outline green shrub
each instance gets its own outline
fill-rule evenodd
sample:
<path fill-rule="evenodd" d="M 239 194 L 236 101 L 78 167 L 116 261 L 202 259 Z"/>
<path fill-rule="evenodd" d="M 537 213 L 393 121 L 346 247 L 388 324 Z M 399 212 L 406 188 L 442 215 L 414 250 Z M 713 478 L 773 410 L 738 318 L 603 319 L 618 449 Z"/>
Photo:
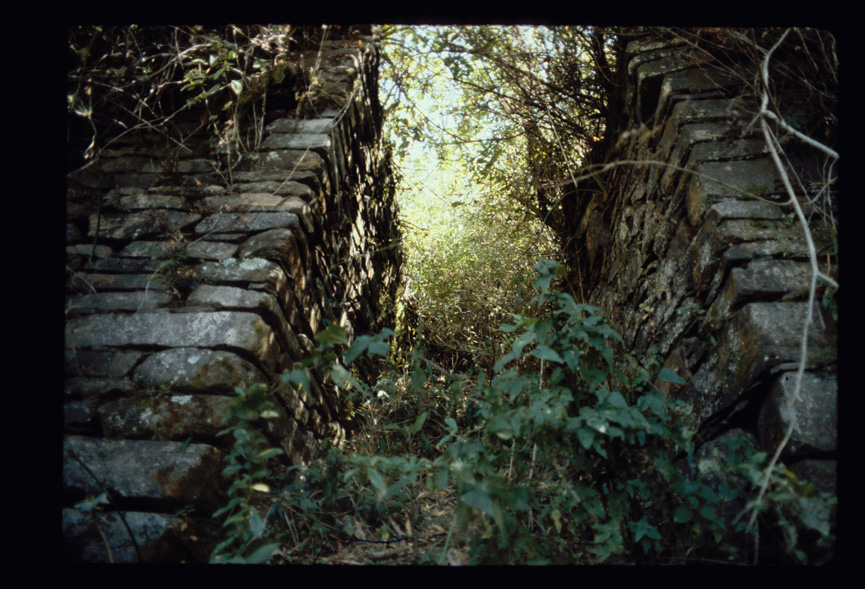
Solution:
<path fill-rule="evenodd" d="M 752 501 L 769 461 L 747 439 L 735 437 L 698 452 L 687 424 L 688 405 L 665 397 L 650 384 L 659 379 L 681 384 L 682 379 L 653 360 L 648 370 L 618 358 L 613 346 L 622 340 L 595 308 L 549 288 L 560 270 L 554 262 L 539 262 L 534 305 L 538 316 L 518 316 L 500 329 L 510 338 L 509 351 L 495 363 L 493 375 L 468 376 L 476 385 L 469 392 L 460 378 L 430 377 L 420 356 L 413 358 L 411 374 L 403 375 L 403 399 L 394 408 L 399 421 L 381 426 L 378 433 L 399 433 L 405 444 L 388 446 L 388 455 L 367 455 L 330 449 L 323 458 L 296 469 L 298 476 L 284 487 L 276 508 L 289 527 L 282 539 L 293 542 L 294 551 L 320 550 L 335 538 L 358 538 L 374 542 L 389 542 L 394 516 L 419 530 L 423 516 L 411 505 L 423 490 L 453 492 L 457 498 L 455 515 L 444 546 L 425 555 L 424 562 L 443 563 L 449 548 L 467 538 L 474 564 L 544 564 L 750 562 L 763 529 L 779 535 L 781 550 L 791 562 L 822 562 L 831 556 L 833 538 L 828 524 L 833 501 L 777 465 L 762 503 Z M 357 340 L 349 346 L 341 329 L 333 326 L 321 334 L 315 355 L 283 378 L 299 386 L 309 386 L 304 368 L 327 366 L 335 383 L 368 407 L 383 400 L 372 393 L 388 390 L 384 398 L 399 395 L 384 379 L 371 388 L 353 376 L 350 364 L 363 355 L 384 357 L 391 331 Z M 231 528 L 234 539 L 245 542 L 256 536 L 254 526 Z M 756 508 L 762 525 L 749 527 L 749 515 Z M 238 514 L 247 509 L 241 500 L 232 500 Z M 248 482 L 231 487 L 236 490 L 248 488 Z"/>
<path fill-rule="evenodd" d="M 229 404 L 225 422 L 234 424 L 218 434 L 231 434 L 235 441 L 230 452 L 226 457 L 226 465 L 222 473 L 231 483 L 228 490 L 229 502 L 213 514 L 214 519 L 227 514 L 223 526 L 225 530 L 223 539 L 214 549 L 211 558 L 212 563 L 260 563 L 266 561 L 278 547 L 280 543 L 266 543 L 251 550 L 251 546 L 264 536 L 265 523 L 256 505 L 257 496 L 270 493 L 270 486 L 263 481 L 271 474 L 266 465 L 270 459 L 283 453 L 282 449 L 269 447 L 267 440 L 257 424 L 258 420 L 277 417 L 268 387 L 259 383 L 251 386 L 245 390 L 239 387 L 235 388 L 236 396 Z"/>

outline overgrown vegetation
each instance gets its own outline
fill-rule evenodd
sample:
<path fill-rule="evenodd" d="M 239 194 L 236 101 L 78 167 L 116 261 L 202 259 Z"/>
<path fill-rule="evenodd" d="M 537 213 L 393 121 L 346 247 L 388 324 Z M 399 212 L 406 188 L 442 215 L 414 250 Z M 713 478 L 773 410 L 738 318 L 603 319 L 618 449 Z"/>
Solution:
<path fill-rule="evenodd" d="M 757 525 L 751 527 L 743 516 L 753 504 L 768 458 L 741 439 L 730 441 L 723 454 L 695 453 L 694 432 L 687 428 L 687 406 L 664 397 L 652 384 L 658 379 L 680 383 L 680 377 L 656 364 L 650 372 L 613 351 L 612 342 L 620 338 L 594 307 L 576 303 L 571 296 L 551 288 L 561 269 L 551 261 L 537 264 L 536 294 L 527 313 L 500 327 L 509 339 L 509 352 L 496 362 L 494 374 L 476 373 L 467 376 L 474 384 L 466 388 L 462 379 L 425 378 L 422 368 L 404 376 L 408 393 L 398 399 L 387 393 L 389 373 L 372 388 L 354 379 L 347 368 L 361 353 L 381 355 L 390 332 L 345 348 L 339 328 L 329 328 L 310 366 L 336 360 L 330 373 L 346 391 L 354 391 L 371 415 L 388 405 L 397 423 L 371 423 L 357 436 L 359 452 L 330 449 L 324 457 L 300 468 L 291 482 L 271 482 L 272 538 L 284 544 L 275 557 L 286 562 L 328 561 L 337 547 L 357 540 L 368 544 L 413 543 L 437 523 L 420 513 L 423 499 L 440 493 L 453 498 L 448 533 L 423 551 L 417 551 L 411 562 L 444 564 L 459 553 L 472 563 L 553 564 L 750 562 L 751 537 L 761 529 L 783 538 L 782 550 L 793 562 L 819 562 L 831 552 L 832 537 L 827 522 L 833 501 L 780 466 L 774 468 Z M 298 386 L 304 386 L 301 368 L 284 377 Z M 399 431 L 399 443 L 387 443 L 387 434 Z"/>
<path fill-rule="evenodd" d="M 616 49 L 609 32 L 600 28 L 556 27 L 384 27 L 383 102 L 399 168 L 404 171 L 400 198 L 406 243 L 410 311 L 417 314 L 419 341 L 446 366 L 480 364 L 492 366 L 498 353 L 497 325 L 510 314 L 518 313 L 530 297 L 533 263 L 541 257 L 559 257 L 560 248 L 567 242 L 567 220 L 553 203 L 560 198 L 560 184 L 571 175 L 577 164 L 561 154 L 586 154 L 590 146 L 599 146 L 611 107 Z"/>
<path fill-rule="evenodd" d="M 686 420 L 688 408 L 656 391 L 658 379 L 682 385 L 681 378 L 654 362 L 642 367 L 614 345 L 620 339 L 596 309 L 577 300 L 574 284 L 557 291 L 561 268 L 537 258 L 577 256 L 570 243 L 577 210 L 564 185 L 590 181 L 590 191 L 604 191 L 602 159 L 614 142 L 637 137 L 617 121 L 617 71 L 623 48 L 613 32 L 600 28 L 455 27 L 386 29 L 384 78 L 396 80 L 385 108 L 401 168 L 432 162 L 448 176 L 405 179 L 401 190 L 422 196 L 404 199 L 411 286 L 406 309 L 420 346 L 404 356 L 388 356 L 392 330 L 350 342 L 336 325 L 319 334 L 316 353 L 283 378 L 285 384 L 310 389 L 308 370 L 324 372 L 342 391 L 343 409 L 362 424 L 347 448 L 328 448 L 321 459 L 293 468 L 291 479 L 274 478 L 269 467 L 282 451 L 269 445 L 258 426 L 270 416 L 270 392 L 264 384 L 238 390 L 225 434 L 236 439 L 224 472 L 229 481 L 229 502 L 214 515 L 224 521 L 225 536 L 212 555 L 214 562 L 317 562 L 351 543 L 413 545 L 410 562 L 533 563 L 537 564 L 751 562 L 757 551 L 774 542 L 782 562 L 823 562 L 833 554 L 829 515 L 835 501 L 788 471 L 773 458 L 740 439 L 701 453 Z M 267 108 L 297 108 L 305 81 L 292 69 L 290 52 L 311 42 L 304 27 L 78 27 L 71 29 L 67 106 L 71 141 L 77 124 L 86 128 L 85 143 L 70 147 L 69 170 L 96 161 L 99 150 L 136 128 L 159 130 L 181 112 L 200 106 L 207 114 L 199 123 L 213 134 L 213 151 L 229 155 L 228 181 L 232 154 L 259 147 Z M 796 206 L 788 221 L 799 218 L 810 240 L 809 222 L 822 217 L 832 236 L 831 260 L 837 261 L 837 219 L 833 195 L 838 63 L 830 39 L 799 33 L 802 49 L 784 60 L 770 59 L 788 34 L 768 30 L 759 40 L 733 32 L 669 32 L 696 47 L 725 48 L 733 73 L 745 65 L 766 70 L 744 82 L 763 106 L 747 101 L 729 116 L 733 132 L 759 125 L 778 162 L 796 139 L 830 156 L 821 186 L 746 188 L 756 198 L 776 198 L 785 191 Z M 836 280 L 818 268 L 812 243 L 813 278 L 809 296 L 813 308 L 817 279 L 825 281 L 821 302 L 837 319 Z M 267 105 L 266 81 L 290 84 L 284 103 Z M 454 109 L 433 117 L 420 95 L 445 104 L 449 92 L 459 97 Z M 432 138 L 430 151 L 411 151 L 411 141 Z M 455 83 L 449 91 L 432 82 L 445 74 Z M 381 370 L 381 380 L 366 383 L 372 365 Z M 803 335 L 803 369 L 807 342 L 807 323 Z"/>

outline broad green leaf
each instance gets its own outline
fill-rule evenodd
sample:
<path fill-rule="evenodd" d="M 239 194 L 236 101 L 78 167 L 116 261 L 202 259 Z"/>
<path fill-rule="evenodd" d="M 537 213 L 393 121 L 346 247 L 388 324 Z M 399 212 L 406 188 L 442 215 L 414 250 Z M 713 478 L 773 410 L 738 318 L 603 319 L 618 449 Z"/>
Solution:
<path fill-rule="evenodd" d="M 343 359 L 346 364 L 350 364 L 368 348 L 370 340 L 369 336 L 365 335 L 357 338 L 343 353 Z"/>
<path fill-rule="evenodd" d="M 564 363 L 564 361 L 556 351 L 544 345 L 538 345 L 531 353 L 534 357 L 545 360 L 547 360 L 558 363 Z"/>
<path fill-rule="evenodd" d="M 676 510 L 674 514 L 674 523 L 686 523 L 692 519 L 692 514 L 691 510 L 683 506 L 679 506 Z"/>
<path fill-rule="evenodd" d="M 377 470 L 373 468 L 369 467 L 366 470 L 370 483 L 375 488 L 381 493 L 385 492 L 387 489 L 387 484 L 382 474 Z"/>
<path fill-rule="evenodd" d="M 267 562 L 273 554 L 280 546 L 282 544 L 278 543 L 269 543 L 262 546 L 257 549 L 244 559 L 247 564 L 262 564 Z"/>
<path fill-rule="evenodd" d="M 251 512 L 249 518 L 249 522 L 250 530 L 253 534 L 254 537 L 259 537 L 263 534 L 264 530 L 264 522 L 258 513 L 254 508 L 251 508 Z"/>
<path fill-rule="evenodd" d="M 577 430 L 577 435 L 580 442 L 584 449 L 588 449 L 591 448 L 594 438 L 595 434 L 593 430 L 587 427 L 583 427 Z"/>
<path fill-rule="evenodd" d="M 489 495 L 484 489 L 483 491 L 480 484 L 473 489 L 462 496 L 461 501 L 467 506 L 478 509 L 483 513 L 489 516 L 493 516 L 493 504 Z"/>
<path fill-rule="evenodd" d="M 675 372 L 667 368 L 665 368 L 660 371 L 658 378 L 661 380 L 675 384 L 683 385 L 688 383 Z"/>
<path fill-rule="evenodd" d="M 412 435 L 416 434 L 422 427 L 424 423 L 428 416 L 428 412 L 425 411 L 417 417 L 410 429 Z"/>
<path fill-rule="evenodd" d="M 316 334 L 316 339 L 321 345 L 343 344 L 347 344 L 348 342 L 345 328 L 335 324 L 331 324 L 324 330 Z"/>

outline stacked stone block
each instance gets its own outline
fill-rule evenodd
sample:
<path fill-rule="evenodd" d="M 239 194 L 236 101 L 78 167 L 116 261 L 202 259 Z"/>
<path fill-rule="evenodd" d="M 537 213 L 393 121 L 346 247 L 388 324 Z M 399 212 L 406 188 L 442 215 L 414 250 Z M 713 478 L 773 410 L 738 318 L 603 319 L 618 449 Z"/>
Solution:
<path fill-rule="evenodd" d="M 626 348 L 647 361 L 657 353 L 689 383 L 685 387 L 659 383 L 668 394 L 691 401 L 701 440 L 710 440 L 731 430 L 750 437 L 765 451 L 774 452 L 794 414 L 797 426 L 782 458 L 792 471 L 813 481 L 822 490 L 835 491 L 837 440 L 836 322 L 819 305 L 809 335 L 809 361 L 800 399 L 792 400 L 793 381 L 798 364 L 811 273 L 803 231 L 783 202 L 786 197 L 758 126 L 746 127 L 758 106 L 745 84 L 755 78 L 753 65 L 721 63 L 719 51 L 701 51 L 683 38 L 649 31 L 630 40 L 627 50 L 626 98 L 628 126 L 607 160 L 650 161 L 654 163 L 620 165 L 604 176 L 605 194 L 581 193 L 576 236 L 583 253 L 580 273 L 588 302 L 603 308 L 625 340 Z M 786 143 L 791 166 L 809 189 L 820 182 L 825 163 L 820 154 L 806 149 L 794 150 L 795 140 Z M 812 231 L 819 250 L 830 244 L 828 227 L 812 214 Z M 837 269 L 837 259 L 821 256 L 821 270 L 831 276 Z M 763 200 L 744 196 L 731 186 L 761 196 Z"/>
<path fill-rule="evenodd" d="M 224 405 L 235 389 L 259 382 L 278 385 L 280 374 L 313 351 L 315 333 L 331 322 L 345 326 L 350 335 L 372 332 L 392 323 L 392 306 L 401 260 L 388 158 L 381 145 L 377 83 L 378 49 L 373 37 L 355 34 L 350 38 L 329 40 L 295 57 L 312 82 L 297 109 L 268 123 L 260 150 L 233 156 L 230 173 L 223 153 L 214 153 L 207 133 L 195 132 L 201 113 L 192 113 L 161 133 L 129 134 L 103 151 L 99 162 L 69 176 L 67 196 L 67 292 L 64 466 L 64 549 L 69 560 L 106 561 L 110 545 L 113 561 L 207 559 L 209 531 L 208 517 L 224 500 L 220 475 L 226 440 L 215 435 L 223 428 Z M 277 392 L 279 419 L 268 420 L 266 433 L 294 464 L 316 457 L 321 441 L 344 438 L 338 391 L 314 373 L 311 392 L 282 385 Z M 107 491 L 115 502 L 96 516 L 73 508 L 74 503 Z"/>

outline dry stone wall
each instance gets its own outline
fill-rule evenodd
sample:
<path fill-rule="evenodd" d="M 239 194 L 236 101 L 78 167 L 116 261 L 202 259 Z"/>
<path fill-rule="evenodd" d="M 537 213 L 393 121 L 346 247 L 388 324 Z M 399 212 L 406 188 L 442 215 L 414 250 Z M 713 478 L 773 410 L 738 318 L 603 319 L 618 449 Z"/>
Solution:
<path fill-rule="evenodd" d="M 834 318 L 821 306 L 810 329 L 808 365 L 799 400 L 791 398 L 807 305 L 810 269 L 803 229 L 791 216 L 778 175 L 758 127 L 746 128 L 758 105 L 746 84 L 756 79 L 754 64 L 725 62 L 685 41 L 684 37 L 647 31 L 636 33 L 627 46 L 624 101 L 628 123 L 606 161 L 656 162 L 618 165 L 602 177 L 603 191 L 596 185 L 578 184 L 575 242 L 581 262 L 574 277 L 587 301 L 602 308 L 624 339 L 627 347 L 646 363 L 658 354 L 688 382 L 684 385 L 658 384 L 670 395 L 690 401 L 705 453 L 722 434 L 750 436 L 763 450 L 774 451 L 795 414 L 796 428 L 782 458 L 793 472 L 815 482 L 822 490 L 834 491 L 836 478 L 837 424 L 836 335 Z M 794 140 L 785 143 L 789 168 L 797 173 L 811 197 L 825 188 L 826 158 L 811 149 L 797 149 Z M 831 254 L 829 229 L 813 206 L 808 210 L 823 272 L 837 276 L 837 259 Z M 730 187 L 757 194 L 777 203 L 745 197 Z"/>
<path fill-rule="evenodd" d="M 69 176 L 67 196 L 67 306 L 64 397 L 63 524 L 65 558 L 78 561 L 203 560 L 209 556 L 210 514 L 225 501 L 220 476 L 226 441 L 216 435 L 223 427 L 224 404 L 236 387 L 271 382 L 314 349 L 314 334 L 331 322 L 344 325 L 350 337 L 391 325 L 401 260 L 389 160 L 380 140 L 381 115 L 377 92 L 378 48 L 368 29 L 342 39 L 334 37 L 297 57 L 298 71 L 311 76 L 310 90 L 290 109 L 271 113 L 258 151 L 213 149 L 212 134 L 201 126 L 207 113 L 192 112 L 169 127 L 125 136 L 103 151 L 99 162 Z M 321 378 L 312 380 L 312 392 L 283 385 L 278 392 L 280 419 L 268 420 L 266 433 L 294 464 L 315 458 L 322 441 L 344 438 L 339 393 Z M 114 501 L 97 515 L 73 508 L 76 502 L 108 492 Z"/>

